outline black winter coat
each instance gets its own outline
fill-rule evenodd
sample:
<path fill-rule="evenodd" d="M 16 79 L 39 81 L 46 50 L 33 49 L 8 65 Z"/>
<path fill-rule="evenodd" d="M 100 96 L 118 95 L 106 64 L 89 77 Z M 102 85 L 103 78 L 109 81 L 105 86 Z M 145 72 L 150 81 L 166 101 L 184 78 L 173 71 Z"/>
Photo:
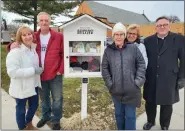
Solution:
<path fill-rule="evenodd" d="M 114 42 L 112 45 L 110 45 L 105 49 L 102 64 L 102 75 L 106 85 L 108 87 L 109 91 L 113 97 L 121 103 L 126 104 L 134 105 L 135 106 L 140 107 L 141 103 L 141 91 L 140 87 L 144 84 L 145 80 L 145 74 L 146 68 L 144 59 L 140 51 L 136 45 L 132 44 L 125 44 L 125 45 L 122 50 L 115 46 Z"/>
<path fill-rule="evenodd" d="M 156 34 L 148 37 L 144 40 L 144 45 L 145 45 L 148 58 L 148 66 L 146 72 L 146 81 L 144 85 L 144 99 L 148 102 L 152 102 L 157 104 L 158 105 L 170 105 L 175 103 L 179 101 L 179 95 L 178 80 L 183 79 L 184 79 L 185 72 L 184 74 L 185 63 L 184 65 L 185 60 L 184 55 L 185 57 L 184 50 L 184 42 L 183 37 L 177 34 L 170 32 L 166 38 L 164 43 L 160 51 L 159 52 L 157 46 L 158 42 L 158 38 Z M 178 65 L 178 58 L 180 62 L 180 63 L 179 67 Z"/>

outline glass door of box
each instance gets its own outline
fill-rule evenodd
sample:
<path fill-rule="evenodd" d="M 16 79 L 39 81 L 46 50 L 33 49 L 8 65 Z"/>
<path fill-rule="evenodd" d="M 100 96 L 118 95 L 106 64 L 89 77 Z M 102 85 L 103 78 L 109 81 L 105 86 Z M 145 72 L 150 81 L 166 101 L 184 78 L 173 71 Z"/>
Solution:
<path fill-rule="evenodd" d="M 101 41 L 70 41 L 69 44 L 69 64 L 70 70 L 69 68 L 69 73 L 73 73 L 94 72 L 100 72 L 101 53 Z"/>

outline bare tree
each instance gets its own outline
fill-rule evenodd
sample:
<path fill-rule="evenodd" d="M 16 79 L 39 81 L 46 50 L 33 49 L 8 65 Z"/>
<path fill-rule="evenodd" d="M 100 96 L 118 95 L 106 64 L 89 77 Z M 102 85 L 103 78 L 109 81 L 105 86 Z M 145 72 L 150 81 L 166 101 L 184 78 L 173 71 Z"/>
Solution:
<path fill-rule="evenodd" d="M 169 17 L 170 23 L 175 23 L 180 22 L 180 21 L 179 17 L 174 15 L 170 15 Z"/>
<path fill-rule="evenodd" d="M 13 23 L 11 23 L 7 25 L 8 29 L 9 32 L 12 33 L 16 34 L 16 33 L 18 29 L 21 25 L 22 24 L 11 22 Z"/>
<path fill-rule="evenodd" d="M 21 23 L 20 23 L 12 21 L 11 23 L 7 24 L 7 23 L 6 19 L 2 18 L 1 27 L 1 31 L 7 31 L 12 33 L 16 33 L 17 29 L 23 24 Z"/>

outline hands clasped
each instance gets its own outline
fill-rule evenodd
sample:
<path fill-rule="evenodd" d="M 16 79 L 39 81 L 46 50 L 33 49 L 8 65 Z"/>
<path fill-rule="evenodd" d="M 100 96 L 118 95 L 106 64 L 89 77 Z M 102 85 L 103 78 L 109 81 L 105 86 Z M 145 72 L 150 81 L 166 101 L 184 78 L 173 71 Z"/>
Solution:
<path fill-rule="evenodd" d="M 42 74 L 43 70 L 43 68 L 41 67 L 36 67 L 35 70 L 35 74 L 39 75 Z"/>

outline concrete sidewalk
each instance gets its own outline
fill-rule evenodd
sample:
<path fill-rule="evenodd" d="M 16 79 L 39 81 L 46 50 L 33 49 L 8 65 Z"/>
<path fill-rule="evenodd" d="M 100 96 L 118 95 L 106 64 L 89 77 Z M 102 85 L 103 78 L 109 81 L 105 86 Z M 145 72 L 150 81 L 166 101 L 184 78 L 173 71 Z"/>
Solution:
<path fill-rule="evenodd" d="M 2 129 L 18 129 L 15 116 L 15 100 L 8 94 L 2 89 L 1 88 L 2 108 L 2 119 L 1 117 L 2 123 Z M 184 89 L 181 89 L 180 92 L 180 102 L 177 103 L 173 105 L 173 112 L 171 120 L 171 123 L 169 129 L 180 129 L 184 130 Z M 137 126 L 136 128 L 137 130 L 140 129 L 142 130 L 143 126 L 146 122 L 147 118 L 146 117 L 146 113 L 143 113 L 138 117 L 136 123 L 137 121 Z M 151 129 L 153 130 L 160 130 L 159 117 L 159 112 L 160 108 L 158 105 L 157 112 L 156 121 L 156 125 Z M 33 123 L 33 125 L 37 125 L 36 124 L 39 120 L 40 119 L 36 116 L 34 116 Z M 41 130 L 50 130 L 50 128 L 46 125 L 42 128 L 39 129 Z"/>
<path fill-rule="evenodd" d="M 180 97 L 180 101 L 177 103 L 173 105 L 173 112 L 170 125 L 169 130 L 171 129 L 175 130 L 173 129 L 179 129 L 184 130 L 184 89 L 181 89 L 179 92 Z M 144 113 L 138 117 L 136 123 L 137 121 L 137 128 L 135 129 L 143 129 L 143 125 L 146 123 L 147 119 L 146 113 Z M 156 124 L 153 128 L 152 126 L 152 130 L 161 130 L 159 122 L 160 106 L 158 106 L 157 109 Z"/>
<path fill-rule="evenodd" d="M 2 103 L 1 108 L 2 106 L 2 114 L 1 118 L 2 122 L 1 125 L 2 123 L 2 129 L 18 129 L 17 122 L 16 124 L 15 111 L 15 106 L 16 104 L 14 99 L 6 92 L 1 88 L 1 94 L 2 98 L 1 96 Z M 33 125 L 35 126 L 39 120 L 40 119 L 36 116 L 34 116 L 33 121 Z M 45 126 L 39 129 L 40 130 L 50 130 L 50 129 L 46 124 Z"/>

